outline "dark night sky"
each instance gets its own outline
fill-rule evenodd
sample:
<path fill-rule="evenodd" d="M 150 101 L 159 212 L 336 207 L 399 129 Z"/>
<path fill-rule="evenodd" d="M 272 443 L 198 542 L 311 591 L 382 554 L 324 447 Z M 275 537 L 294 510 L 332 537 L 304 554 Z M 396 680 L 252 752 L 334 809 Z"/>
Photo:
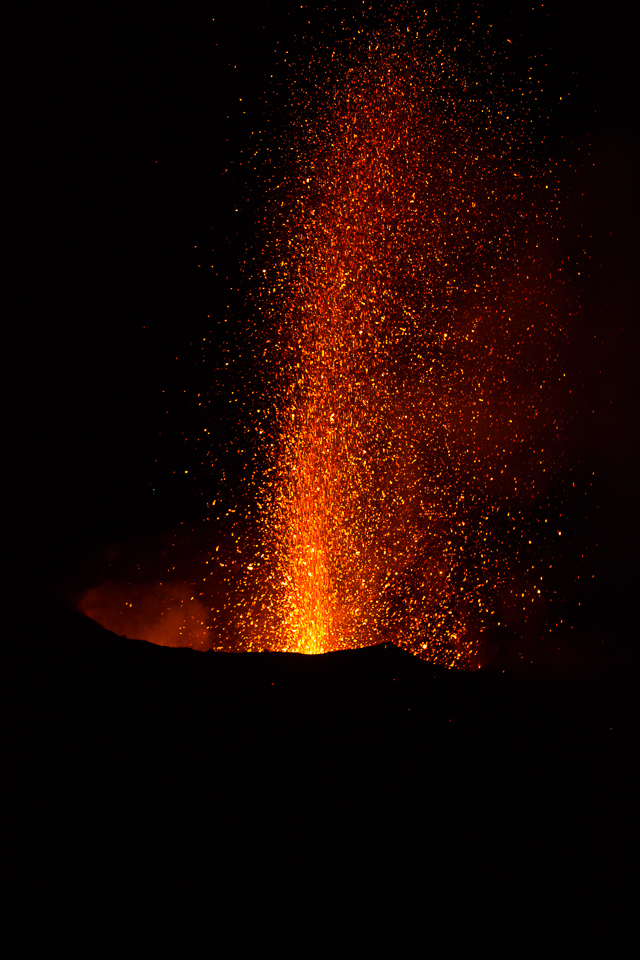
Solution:
<path fill-rule="evenodd" d="M 25 558 L 30 576 L 46 580 L 95 543 L 126 539 L 199 515 L 200 501 L 192 471 L 185 480 L 183 437 L 196 421 L 194 394 L 213 388 L 209 427 L 223 441 L 235 428 L 226 418 L 225 383 L 216 372 L 224 348 L 234 357 L 243 343 L 241 299 L 227 300 L 228 287 L 241 286 L 237 264 L 253 241 L 253 223 L 263 176 L 239 165 L 252 144 L 251 131 L 269 129 L 266 139 L 277 151 L 287 120 L 282 105 L 292 74 L 283 50 L 305 58 L 299 30 L 341 34 L 340 19 L 361 5 L 330 4 L 324 14 L 282 2 L 212 4 L 206 15 L 155 16 L 148 22 L 86 22 L 70 42 L 67 23 L 57 19 L 38 44 L 57 48 L 42 125 L 42 155 L 35 162 L 40 198 L 24 229 L 37 324 L 29 324 L 25 307 L 19 329 L 28 417 L 20 448 L 29 500 Z M 568 255 L 590 257 L 586 278 L 573 278 L 583 307 L 569 362 L 579 398 L 568 443 L 574 471 L 594 475 L 588 518 L 575 523 L 576 550 L 595 545 L 592 564 L 601 588 L 589 598 L 589 616 L 616 619 L 630 633 L 638 628 L 633 608 L 638 572 L 638 374 L 638 127 L 632 80 L 633 3 L 538 3 L 461 4 L 461 24 L 477 9 L 481 25 L 490 23 L 504 61 L 517 71 L 533 54 L 544 81 L 546 109 L 535 130 L 546 141 L 539 155 L 573 161 L 561 176 L 570 200 L 566 206 Z M 226 332 L 211 323 L 228 302 Z M 205 336 L 212 341 L 204 365 L 199 347 Z"/>

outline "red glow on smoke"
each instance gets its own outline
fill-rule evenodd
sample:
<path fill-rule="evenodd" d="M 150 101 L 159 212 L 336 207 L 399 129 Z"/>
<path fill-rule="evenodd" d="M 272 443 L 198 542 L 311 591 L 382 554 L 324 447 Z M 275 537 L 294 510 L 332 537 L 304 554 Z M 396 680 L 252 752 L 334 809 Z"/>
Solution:
<path fill-rule="evenodd" d="M 160 645 L 177 647 L 190 646 L 206 650 L 210 648 L 211 642 L 208 620 L 209 613 L 201 601 L 194 596 L 190 587 L 185 583 L 149 584 L 122 584 L 107 582 L 90 589 L 81 598 L 79 605 L 82 612 L 116 634 L 144 640 Z"/>

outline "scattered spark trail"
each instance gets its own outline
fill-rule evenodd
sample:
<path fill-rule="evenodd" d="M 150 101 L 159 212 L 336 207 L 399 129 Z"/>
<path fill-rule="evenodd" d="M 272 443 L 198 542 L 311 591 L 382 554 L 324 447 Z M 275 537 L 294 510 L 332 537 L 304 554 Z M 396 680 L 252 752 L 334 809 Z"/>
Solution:
<path fill-rule="evenodd" d="M 505 550 L 496 531 L 496 514 L 517 515 L 517 507 L 552 471 L 560 427 L 554 396 L 561 336 L 551 306 L 548 264 L 539 249 L 544 211 L 533 169 L 512 158 L 513 140 L 500 125 L 499 105 L 477 103 L 468 83 L 443 56 L 421 61 L 407 43 L 379 37 L 357 62 L 351 59 L 323 117 L 305 129 L 306 148 L 281 208 L 274 290 L 284 291 L 271 305 L 276 330 L 270 364 L 277 390 L 277 432 L 264 542 L 272 558 L 270 625 L 260 624 L 276 648 L 311 653 L 367 644 L 386 637 L 444 665 L 471 666 L 479 655 L 481 636 L 505 576 Z"/>
<path fill-rule="evenodd" d="M 517 114 L 487 89 L 486 76 L 457 66 L 434 33 L 422 45 L 390 27 L 332 53 L 332 85 L 319 83 L 313 110 L 301 116 L 290 135 L 296 160 L 284 181 L 273 185 L 259 285 L 254 282 L 255 322 L 251 347 L 260 359 L 260 405 L 240 427 L 233 450 L 250 483 L 242 492 L 207 489 L 207 531 L 180 533 L 181 555 L 160 550 L 160 569 L 147 575 L 162 588 L 131 596 L 132 574 L 126 572 L 127 590 L 84 598 L 91 611 L 111 607 L 118 627 L 140 633 L 145 610 L 148 638 L 167 643 L 169 614 L 180 627 L 173 642 L 218 649 L 321 652 L 389 640 L 438 664 L 468 669 L 483 665 L 486 640 L 499 624 L 542 623 L 546 603 L 542 570 L 529 568 L 532 539 L 525 540 L 527 510 L 557 479 L 563 448 L 563 361 L 566 339 L 552 237 L 558 214 L 552 179 L 527 158 L 526 109 Z M 237 411 L 252 392 L 236 378 L 230 404 Z M 201 440 L 210 443 L 209 421 Z"/>

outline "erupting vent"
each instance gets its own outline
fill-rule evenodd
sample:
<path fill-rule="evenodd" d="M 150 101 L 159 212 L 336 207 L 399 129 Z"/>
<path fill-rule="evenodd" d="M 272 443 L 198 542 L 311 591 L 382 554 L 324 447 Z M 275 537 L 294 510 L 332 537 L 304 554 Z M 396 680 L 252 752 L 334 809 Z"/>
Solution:
<path fill-rule="evenodd" d="M 158 641 L 221 649 L 320 652 L 391 641 L 439 664 L 471 669 L 481 665 L 486 637 L 513 613 L 536 624 L 544 619 L 545 570 L 531 567 L 525 517 L 533 502 L 553 485 L 563 452 L 563 367 L 566 339 L 554 247 L 557 204 L 553 182 L 532 160 L 523 106 L 518 115 L 488 89 L 487 71 L 471 74 L 446 56 L 437 37 L 421 43 L 392 28 L 359 40 L 331 58 L 330 84 L 315 64 L 299 88 L 312 90 L 290 131 L 293 162 L 284 181 L 272 184 L 265 220 L 266 247 L 248 282 L 255 310 L 251 343 L 260 359 L 259 390 L 241 386 L 233 398 L 261 395 L 261 407 L 236 450 L 259 478 L 249 490 L 250 510 L 220 509 L 221 494 L 206 493 L 212 525 L 191 538 L 189 561 L 180 568 L 176 534 L 158 550 L 160 567 L 133 596 L 135 572 L 86 595 L 83 609 L 116 612 L 100 622 Z M 216 441 L 217 423 L 207 421 L 202 442 Z M 149 609 L 146 627 L 132 616 Z M 179 620 L 175 641 L 166 639 Z M 213 447 L 205 456 L 217 464 Z M 258 456 L 254 438 L 264 441 Z"/>
<path fill-rule="evenodd" d="M 294 178 L 278 192 L 271 267 L 263 290 L 275 331 L 265 373 L 277 385 L 274 403 L 277 413 L 270 482 L 260 496 L 265 500 L 263 570 L 271 571 L 242 615 L 247 644 L 311 653 L 362 645 L 388 638 L 442 664 L 472 667 L 507 571 L 505 537 L 513 540 L 521 504 L 551 478 L 561 428 L 556 403 L 562 335 L 554 315 L 545 232 L 551 224 L 543 179 L 517 155 L 507 113 L 498 103 L 477 100 L 476 87 L 440 55 L 426 62 L 402 42 L 379 39 L 369 44 L 359 62 L 350 61 L 323 114 L 299 130 L 301 157 Z"/>

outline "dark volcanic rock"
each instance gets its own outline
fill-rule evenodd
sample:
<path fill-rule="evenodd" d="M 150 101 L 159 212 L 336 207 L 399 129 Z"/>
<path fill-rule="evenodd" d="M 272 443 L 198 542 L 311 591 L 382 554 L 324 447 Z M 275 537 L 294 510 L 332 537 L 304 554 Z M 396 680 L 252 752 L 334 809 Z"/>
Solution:
<path fill-rule="evenodd" d="M 491 671 L 468 673 L 436 667 L 388 644 L 321 655 L 200 653 L 187 648 L 169 648 L 114 635 L 77 612 L 53 605 L 49 608 L 45 647 L 40 660 L 52 728 L 57 728 L 69 754 L 118 759 L 118 764 L 147 772 L 177 764 L 189 778 L 208 779 L 214 770 L 263 791 L 311 779 L 327 789 L 371 790 L 377 801 L 392 799 L 403 784 L 431 781 L 435 790 L 494 795 L 500 784 L 511 790 L 530 784 L 554 788 L 572 778 L 588 778 L 606 767 L 611 778 L 629 746 L 625 721 L 612 728 L 612 704 L 591 702 L 569 687 L 543 689 Z"/>
<path fill-rule="evenodd" d="M 586 698 L 577 689 L 536 687 L 502 674 L 454 672 L 435 667 L 389 644 L 317 656 L 205 653 L 162 647 L 114 635 L 77 612 L 50 603 L 41 610 L 28 681 L 14 692 L 14 700 L 28 702 L 33 734 L 20 777 L 33 777 L 24 819 L 42 827 L 40 842 L 56 872 L 60 863 L 74 865 L 74 897 L 94 897 L 82 877 L 101 875 L 110 897 L 113 884 L 134 905 L 142 894 L 164 904 L 168 889 L 216 888 L 221 911 L 234 910 L 241 929 L 246 904 L 291 903 L 331 894 L 347 905 L 360 896 L 396 917 L 401 909 L 420 919 L 427 899 L 433 910 L 460 910 L 460 898 L 503 916 L 512 909 L 538 916 L 560 903 L 563 915 L 580 904 L 623 902 L 623 890 L 610 879 L 623 874 L 633 810 L 632 736 L 611 729 L 610 703 Z M 37 677 L 38 696 L 22 696 Z"/>

